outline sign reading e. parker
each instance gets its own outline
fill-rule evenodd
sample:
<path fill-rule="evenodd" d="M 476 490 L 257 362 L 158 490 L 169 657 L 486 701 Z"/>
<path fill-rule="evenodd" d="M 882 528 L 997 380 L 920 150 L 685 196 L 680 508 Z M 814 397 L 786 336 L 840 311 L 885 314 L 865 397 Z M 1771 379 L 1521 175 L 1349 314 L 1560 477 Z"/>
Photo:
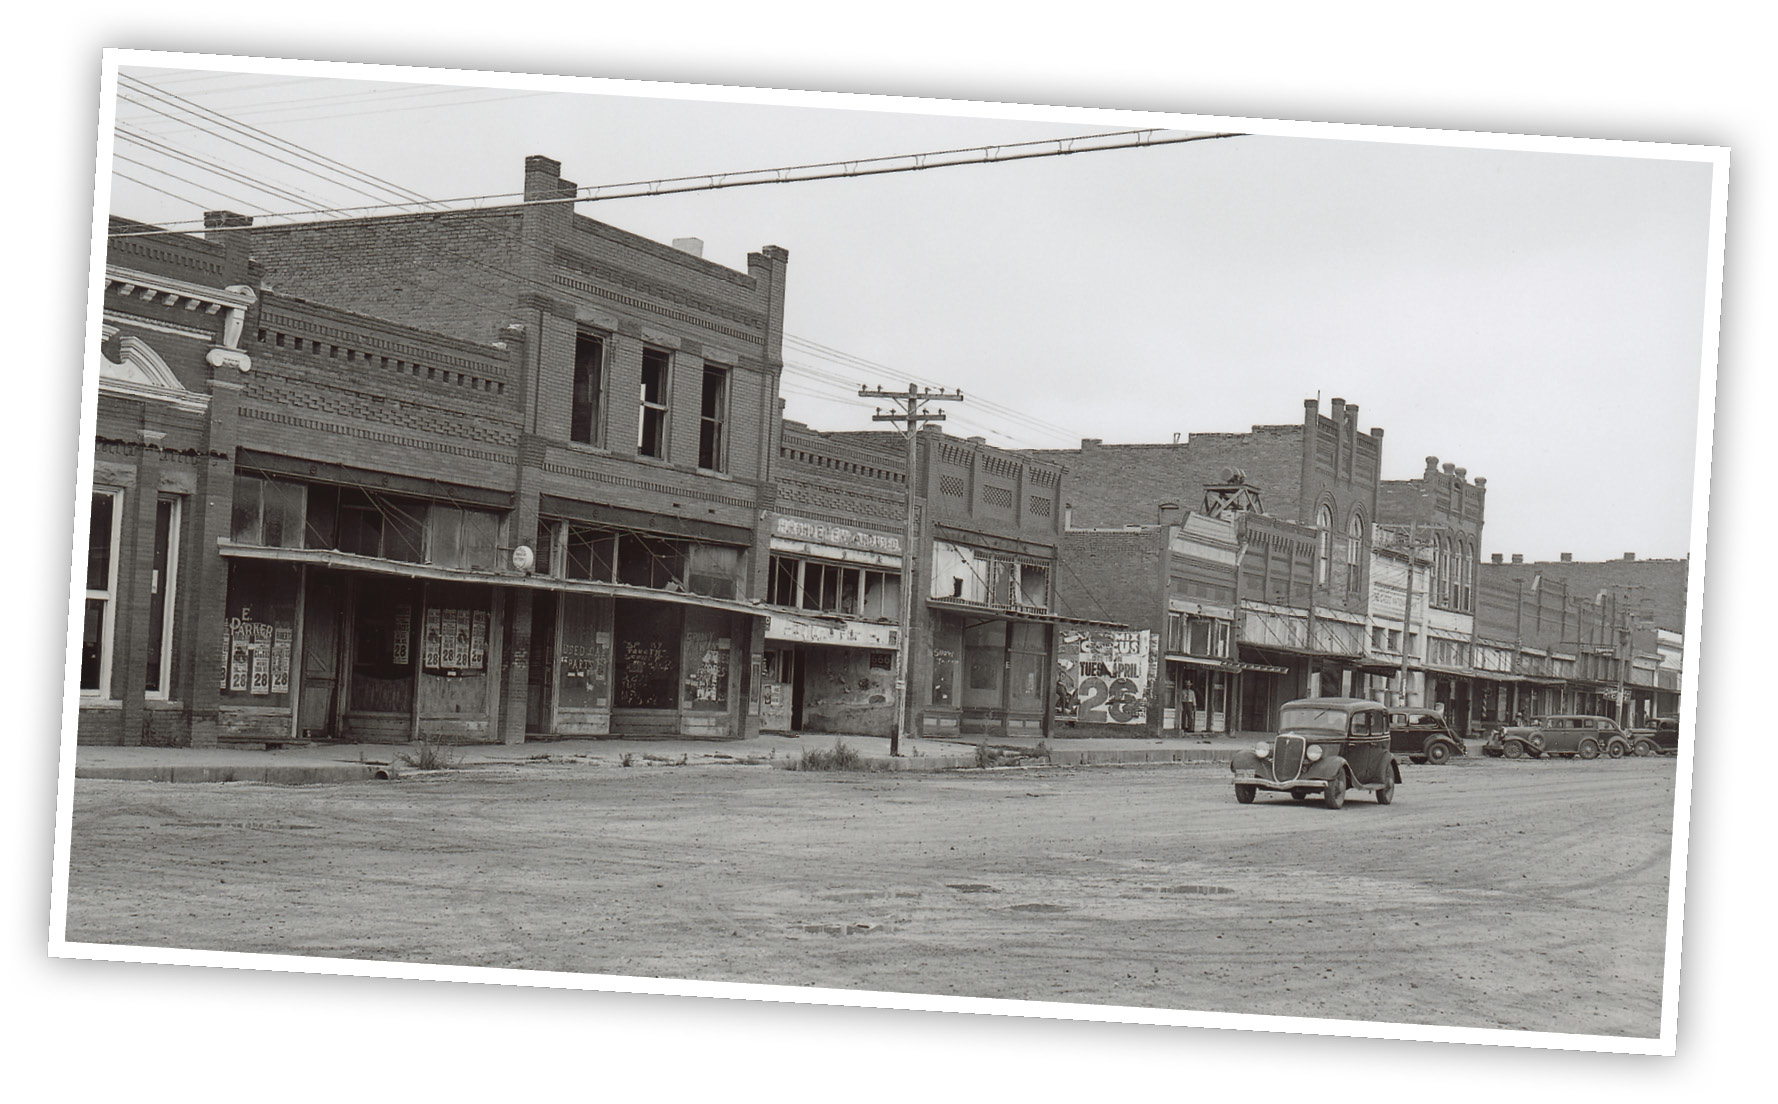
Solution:
<path fill-rule="evenodd" d="M 900 536 L 877 533 L 834 524 L 787 516 L 779 516 L 774 521 L 774 535 L 784 538 L 899 555 L 903 549 Z"/>

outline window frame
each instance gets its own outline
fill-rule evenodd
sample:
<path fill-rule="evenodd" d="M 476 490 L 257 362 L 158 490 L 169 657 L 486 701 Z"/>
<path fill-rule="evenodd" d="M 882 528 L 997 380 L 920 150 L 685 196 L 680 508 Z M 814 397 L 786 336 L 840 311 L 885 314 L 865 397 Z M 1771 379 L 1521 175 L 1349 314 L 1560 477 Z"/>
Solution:
<path fill-rule="evenodd" d="M 607 368 L 611 356 L 608 335 L 582 328 L 577 333 L 570 393 L 568 438 L 572 442 L 596 448 L 604 448 Z M 589 344 L 596 344 L 598 349 L 597 361 L 589 367 L 582 350 Z M 591 380 L 583 386 L 583 379 L 589 376 Z"/>
<path fill-rule="evenodd" d="M 671 395 L 673 372 L 673 356 L 670 350 L 653 346 L 643 346 L 639 383 L 637 456 L 667 461 L 670 457 Z M 648 400 L 648 373 L 653 358 L 658 358 L 660 373 L 657 387 L 658 401 Z M 647 449 L 651 416 L 656 420 L 655 451 Z"/>
<path fill-rule="evenodd" d="M 707 362 L 703 365 L 699 415 L 698 469 L 725 474 L 728 470 L 728 436 L 727 431 L 733 379 L 733 369 L 725 365 Z M 714 405 L 712 404 L 712 380 L 716 381 Z M 717 408 L 712 412 L 709 408 L 713 405 Z"/>
<path fill-rule="evenodd" d="M 174 650 L 174 635 L 184 499 L 183 495 L 162 493 L 157 496 L 157 526 L 159 506 L 163 503 L 170 505 L 166 559 L 166 577 L 163 581 L 152 567 L 150 577 L 150 605 L 158 599 L 161 609 L 160 657 L 156 677 L 158 688 L 145 687 L 145 697 L 151 700 L 170 701 Z"/>
<path fill-rule="evenodd" d="M 110 530 L 107 545 L 107 573 L 105 589 L 85 588 L 82 608 L 83 616 L 89 602 L 100 601 L 104 603 L 100 621 L 100 645 L 96 687 L 80 686 L 79 693 L 82 698 L 91 701 L 116 701 L 111 691 L 111 678 L 115 648 L 115 630 L 123 506 L 125 498 L 124 489 L 95 486 L 92 491 L 94 506 L 101 496 L 110 499 Z M 89 543 L 86 581 L 91 582 L 91 516 L 89 512 Z"/>
<path fill-rule="evenodd" d="M 1317 531 L 1316 545 L 1315 584 L 1324 587 L 1329 583 L 1331 575 L 1331 563 L 1333 548 L 1333 510 L 1325 503 L 1318 507 L 1315 526 Z"/>

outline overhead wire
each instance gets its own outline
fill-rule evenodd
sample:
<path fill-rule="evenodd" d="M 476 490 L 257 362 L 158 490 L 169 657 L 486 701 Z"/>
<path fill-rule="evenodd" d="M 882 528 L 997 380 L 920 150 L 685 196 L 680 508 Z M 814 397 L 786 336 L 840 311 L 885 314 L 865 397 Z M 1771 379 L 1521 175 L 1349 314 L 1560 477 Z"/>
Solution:
<path fill-rule="evenodd" d="M 241 124 L 225 115 L 141 81 L 135 81 L 142 91 L 189 115 L 212 119 L 232 132 L 271 147 L 278 155 L 259 154 L 279 161 L 288 167 L 301 170 L 333 186 L 341 186 L 367 198 L 383 198 L 359 185 L 366 184 L 385 190 L 384 195 L 394 194 L 402 197 L 399 201 L 385 206 L 403 206 L 432 205 L 435 210 L 445 202 L 430 200 L 420 193 L 358 169 L 295 143 L 283 139 L 248 124 Z M 882 364 L 796 335 L 785 334 L 785 340 L 819 359 L 846 367 L 864 367 L 894 376 L 907 374 Z M 975 406 L 1047 435 L 1061 433 L 1078 437 L 1077 431 L 1026 414 L 990 400 L 976 398 Z M 844 379 L 837 373 L 786 360 L 786 371 L 796 370 L 817 384 L 852 390 L 853 380 Z M 520 274 L 488 263 L 485 259 L 456 254 L 461 259 L 482 269 L 521 283 L 533 283 Z M 289 161 L 288 156 L 293 153 L 334 166 L 332 177 L 314 168 Z M 796 392 L 807 397 L 859 407 L 869 405 L 838 395 L 821 395 L 817 392 Z M 458 282 L 468 284 L 497 297 L 505 297 L 506 291 L 463 279 L 460 274 L 453 274 Z M 979 427 L 1016 445 L 1021 443 L 1017 437 L 994 425 L 983 424 Z M 132 177 L 124 176 L 128 180 L 174 198 L 185 198 Z M 134 103 L 169 118 L 179 119 L 163 108 L 132 99 Z M 956 419 L 963 424 L 976 425 L 977 420 L 966 414 Z M 414 261 L 421 267 L 445 275 L 445 271 Z M 849 164 L 888 160 L 894 158 L 869 158 Z M 437 247 L 448 254 L 456 251 L 429 242 L 428 247 Z M 708 178 L 708 176 L 669 178 L 678 181 Z M 976 149 L 1001 147 L 976 147 L 970 149 L 937 152 L 972 152 Z M 456 296 L 449 297 L 478 306 L 485 305 Z M 204 186 L 177 176 L 175 178 L 198 187 Z M 276 195 L 278 191 L 260 188 L 267 194 Z M 201 164 L 197 159 L 188 156 L 184 160 Z M 1046 140 L 1042 143 L 1022 143 L 1028 145 L 1067 140 Z M 1131 131 L 1122 134 L 1140 134 L 1149 132 Z M 292 196 L 293 192 L 283 191 L 284 196 Z"/>

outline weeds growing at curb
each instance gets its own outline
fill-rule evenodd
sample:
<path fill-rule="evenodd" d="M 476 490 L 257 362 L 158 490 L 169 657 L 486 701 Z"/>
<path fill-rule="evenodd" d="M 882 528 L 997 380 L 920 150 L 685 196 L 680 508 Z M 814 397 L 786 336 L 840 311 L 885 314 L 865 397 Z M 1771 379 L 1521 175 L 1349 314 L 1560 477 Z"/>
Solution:
<path fill-rule="evenodd" d="M 620 766 L 627 768 L 632 767 L 634 762 L 633 754 L 625 751 L 620 758 Z"/>
<path fill-rule="evenodd" d="M 418 770 L 429 771 L 454 769 L 458 764 L 458 755 L 445 745 L 428 740 L 421 740 L 414 752 L 401 754 L 398 758 L 401 762 Z"/>
<path fill-rule="evenodd" d="M 859 753 L 842 740 L 836 742 L 831 749 L 807 749 L 802 752 L 793 769 L 802 771 L 836 771 L 864 769 L 866 765 Z"/>

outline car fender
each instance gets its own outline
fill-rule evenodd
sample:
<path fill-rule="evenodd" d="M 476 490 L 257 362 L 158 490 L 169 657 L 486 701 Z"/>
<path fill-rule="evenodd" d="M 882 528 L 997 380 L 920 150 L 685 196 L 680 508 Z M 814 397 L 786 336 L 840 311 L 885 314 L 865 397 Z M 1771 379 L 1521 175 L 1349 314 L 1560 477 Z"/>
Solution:
<path fill-rule="evenodd" d="M 1244 749 L 1235 751 L 1229 760 L 1231 771 L 1253 771 L 1257 773 L 1261 761 L 1258 755 L 1251 749 Z"/>
<path fill-rule="evenodd" d="M 1311 780 L 1326 781 L 1331 779 L 1336 773 L 1345 772 L 1349 785 L 1354 779 L 1343 756 L 1325 755 L 1320 760 L 1306 764 L 1300 777 Z"/>
<path fill-rule="evenodd" d="M 1508 735 L 1502 741 L 1502 749 L 1508 744 L 1516 743 L 1522 746 L 1531 757 L 1539 757 L 1542 753 L 1542 748 L 1528 736 Z"/>
<path fill-rule="evenodd" d="M 1400 768 L 1399 760 L 1391 755 L 1390 764 L 1390 770 L 1392 779 L 1396 783 L 1402 783 L 1402 776 Z"/>

